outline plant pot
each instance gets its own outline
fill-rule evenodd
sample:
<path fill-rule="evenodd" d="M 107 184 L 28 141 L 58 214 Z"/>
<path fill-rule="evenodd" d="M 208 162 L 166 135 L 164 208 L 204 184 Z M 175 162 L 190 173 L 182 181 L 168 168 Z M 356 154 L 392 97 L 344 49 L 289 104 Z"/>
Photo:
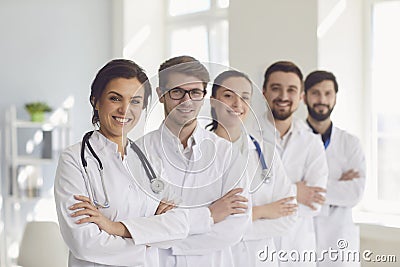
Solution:
<path fill-rule="evenodd" d="M 31 121 L 36 122 L 43 122 L 45 119 L 45 113 L 43 112 L 32 112 L 34 113 L 30 113 L 31 117 Z"/>

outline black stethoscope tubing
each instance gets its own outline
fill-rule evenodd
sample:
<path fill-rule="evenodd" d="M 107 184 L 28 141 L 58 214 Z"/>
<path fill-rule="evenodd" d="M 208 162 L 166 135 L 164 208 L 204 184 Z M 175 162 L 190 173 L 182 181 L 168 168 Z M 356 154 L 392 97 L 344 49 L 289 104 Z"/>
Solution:
<path fill-rule="evenodd" d="M 84 155 L 85 153 L 85 147 L 87 146 L 93 156 L 99 164 L 99 168 L 103 190 L 105 197 L 105 201 L 103 205 L 98 202 L 92 187 L 90 186 L 92 193 L 94 205 L 100 207 L 105 208 L 109 208 L 109 201 L 104 182 L 103 171 L 103 165 L 100 159 L 94 150 L 89 141 L 90 138 L 94 131 L 90 131 L 85 134 L 82 140 L 81 151 L 81 159 L 85 172 L 89 180 L 89 176 L 87 170 L 87 162 Z M 129 140 L 130 146 L 135 152 L 138 156 L 142 164 L 149 179 L 151 188 L 153 192 L 157 194 L 161 192 L 164 188 L 164 183 L 159 179 L 157 177 L 152 167 L 147 158 L 137 145 L 133 141 Z"/>

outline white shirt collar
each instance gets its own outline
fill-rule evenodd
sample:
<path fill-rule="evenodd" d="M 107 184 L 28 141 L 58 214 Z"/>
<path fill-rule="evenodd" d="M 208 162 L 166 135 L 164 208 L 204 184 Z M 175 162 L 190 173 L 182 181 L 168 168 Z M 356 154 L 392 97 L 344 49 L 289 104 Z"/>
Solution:
<path fill-rule="evenodd" d="M 278 137 L 282 140 L 287 140 L 292 134 L 294 130 L 294 123 L 292 122 L 287 132 L 281 137 L 280 136 L 278 133 Z"/>
<path fill-rule="evenodd" d="M 172 131 L 165 125 L 165 121 L 160 125 L 159 129 L 161 133 L 162 142 L 168 142 L 175 147 L 177 147 L 182 154 L 188 159 L 190 159 L 193 152 L 193 149 L 196 144 L 199 143 L 202 138 L 202 133 L 198 130 L 199 128 L 199 124 L 197 123 L 195 128 L 193 132 L 189 138 L 188 139 L 186 148 L 183 147 L 183 145 L 178 137 L 172 133 Z"/>
<path fill-rule="evenodd" d="M 100 151 L 106 148 L 113 151 L 118 152 L 118 145 L 114 142 L 105 137 L 105 136 L 98 131 L 94 131 L 90 139 L 94 140 L 95 141 L 90 143 L 93 147 L 95 151 Z"/>

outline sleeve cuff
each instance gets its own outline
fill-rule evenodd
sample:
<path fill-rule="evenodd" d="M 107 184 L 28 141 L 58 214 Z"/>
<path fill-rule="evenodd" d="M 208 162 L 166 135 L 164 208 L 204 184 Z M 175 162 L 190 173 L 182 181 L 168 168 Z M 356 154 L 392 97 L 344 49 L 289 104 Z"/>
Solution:
<path fill-rule="evenodd" d="M 213 219 L 211 216 L 210 210 L 206 207 L 199 207 L 201 208 L 197 208 L 189 209 L 189 234 L 200 234 L 205 233 L 210 231 L 213 224 L 214 224 Z"/>

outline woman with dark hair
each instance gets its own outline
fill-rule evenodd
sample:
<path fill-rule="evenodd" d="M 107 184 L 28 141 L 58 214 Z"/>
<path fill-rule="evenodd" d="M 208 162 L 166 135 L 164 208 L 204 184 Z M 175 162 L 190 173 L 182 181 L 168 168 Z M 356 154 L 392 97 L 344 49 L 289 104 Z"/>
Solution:
<path fill-rule="evenodd" d="M 239 243 L 231 248 L 234 259 L 235 266 L 278 266 L 278 259 L 271 260 L 271 255 L 265 255 L 276 249 L 272 237 L 284 234 L 294 223 L 296 219 L 296 207 L 295 194 L 287 177 L 279 156 L 275 153 L 273 144 L 259 142 L 256 137 L 249 134 L 244 127 L 244 122 L 249 115 L 251 108 L 251 100 L 253 93 L 252 83 L 246 74 L 235 70 L 227 70 L 216 77 L 212 88 L 211 105 L 211 113 L 213 121 L 210 125 L 212 131 L 221 137 L 229 141 L 240 150 L 243 156 L 247 158 L 247 171 L 252 180 L 250 189 L 252 208 L 252 224 L 248 229 Z M 265 248 L 269 250 L 260 254 Z"/>
<path fill-rule="evenodd" d="M 164 196 L 165 189 L 161 180 L 153 176 L 154 172 L 149 163 L 135 143 L 127 138 L 127 134 L 135 127 L 148 103 L 151 92 L 151 87 L 144 70 L 131 60 L 117 59 L 111 61 L 99 70 L 91 86 L 90 102 L 93 108 L 92 123 L 99 128 L 85 134 L 82 141 L 67 148 L 60 157 L 56 175 L 54 189 L 57 212 L 62 235 L 70 251 L 69 266 L 158 266 L 158 249 L 150 247 L 151 243 L 173 240 L 187 237 L 188 231 L 188 212 L 182 209 L 173 209 L 169 203 L 159 203 Z"/>

